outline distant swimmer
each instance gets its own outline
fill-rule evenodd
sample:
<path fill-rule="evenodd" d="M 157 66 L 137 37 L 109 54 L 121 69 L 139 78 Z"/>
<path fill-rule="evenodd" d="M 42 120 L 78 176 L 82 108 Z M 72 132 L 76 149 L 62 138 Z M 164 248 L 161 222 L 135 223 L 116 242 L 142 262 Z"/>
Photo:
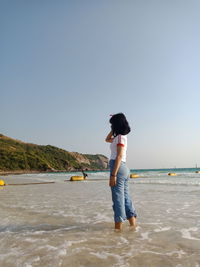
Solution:
<path fill-rule="evenodd" d="M 84 179 L 88 179 L 85 177 L 88 177 L 87 173 L 85 173 L 83 169 L 81 171 L 83 175 Z"/>

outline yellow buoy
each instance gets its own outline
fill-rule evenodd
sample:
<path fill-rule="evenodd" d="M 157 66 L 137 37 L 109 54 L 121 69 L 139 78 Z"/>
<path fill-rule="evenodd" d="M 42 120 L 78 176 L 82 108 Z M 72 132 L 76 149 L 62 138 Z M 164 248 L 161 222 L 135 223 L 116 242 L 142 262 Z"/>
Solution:
<path fill-rule="evenodd" d="M 177 174 L 175 173 L 168 173 L 169 176 L 177 176 Z"/>
<path fill-rule="evenodd" d="M 72 176 L 70 179 L 70 181 L 80 181 L 84 180 L 84 177 L 82 176 Z"/>
<path fill-rule="evenodd" d="M 200 171 L 195 171 L 195 173 L 200 173 Z"/>
<path fill-rule="evenodd" d="M 138 178 L 140 176 L 137 174 L 130 174 L 130 178 Z"/>
<path fill-rule="evenodd" d="M 4 180 L 0 180 L 0 186 L 5 186 L 5 184 Z"/>

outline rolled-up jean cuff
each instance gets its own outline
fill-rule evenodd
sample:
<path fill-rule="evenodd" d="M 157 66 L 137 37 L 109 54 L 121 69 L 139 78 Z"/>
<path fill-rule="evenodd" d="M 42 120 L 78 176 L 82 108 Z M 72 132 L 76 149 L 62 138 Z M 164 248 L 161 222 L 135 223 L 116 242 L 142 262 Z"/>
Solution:
<path fill-rule="evenodd" d="M 118 217 L 114 217 L 114 221 L 117 222 L 124 222 L 126 219 L 127 218 L 123 218 L 120 216 Z"/>
<path fill-rule="evenodd" d="M 137 218 L 137 214 L 135 212 L 132 216 L 128 216 L 127 219 L 128 220 L 132 218 L 133 217 Z"/>

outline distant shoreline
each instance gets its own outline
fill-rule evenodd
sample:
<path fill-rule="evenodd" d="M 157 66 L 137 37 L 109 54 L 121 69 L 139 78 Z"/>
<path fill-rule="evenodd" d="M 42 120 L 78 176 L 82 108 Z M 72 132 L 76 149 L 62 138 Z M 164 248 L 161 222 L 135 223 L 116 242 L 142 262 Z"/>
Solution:
<path fill-rule="evenodd" d="M 47 171 L 39 171 L 35 170 L 34 172 L 34 170 L 30 171 L 26 170 L 17 170 L 13 171 L 0 171 L 0 175 L 5 176 L 12 174 L 14 175 L 27 174 L 43 173 L 47 173 Z"/>
<path fill-rule="evenodd" d="M 2 176 L 13 175 L 28 174 L 32 174 L 47 173 L 62 173 L 69 172 L 67 173 L 77 172 L 81 172 L 81 170 L 75 169 L 73 170 L 54 170 L 56 171 L 50 170 L 46 171 L 36 170 L 23 170 L 7 171 L 0 171 L 0 175 Z M 85 172 L 100 171 L 108 171 L 108 169 L 88 169 L 86 170 L 84 169 Z"/>
<path fill-rule="evenodd" d="M 51 173 L 66 173 L 81 172 L 81 170 L 79 169 L 72 169 L 70 170 L 48 170 L 44 171 L 38 170 L 22 170 L 4 171 L 0 171 L 0 176 L 14 175 L 27 174 Z M 163 172 L 177 172 L 177 173 L 185 171 L 193 172 L 200 171 L 200 168 L 164 168 L 162 169 L 130 169 L 131 172 L 139 173 L 144 172 L 150 171 Z M 85 172 L 94 172 L 109 171 L 109 169 L 108 168 L 104 169 L 89 169 L 83 168 Z"/>

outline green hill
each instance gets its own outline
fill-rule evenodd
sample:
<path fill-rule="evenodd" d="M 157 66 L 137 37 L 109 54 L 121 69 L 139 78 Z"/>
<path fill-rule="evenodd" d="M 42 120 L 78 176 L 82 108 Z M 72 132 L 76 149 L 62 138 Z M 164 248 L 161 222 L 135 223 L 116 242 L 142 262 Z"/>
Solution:
<path fill-rule="evenodd" d="M 103 155 L 98 154 L 96 155 L 82 154 L 75 152 L 70 152 L 50 145 L 46 145 L 46 146 L 27 143 L 17 140 L 11 138 L 0 134 L 0 172 L 13 171 L 70 171 L 77 170 L 81 168 L 87 168 L 88 170 L 99 169 L 107 169 L 108 158 Z"/>

